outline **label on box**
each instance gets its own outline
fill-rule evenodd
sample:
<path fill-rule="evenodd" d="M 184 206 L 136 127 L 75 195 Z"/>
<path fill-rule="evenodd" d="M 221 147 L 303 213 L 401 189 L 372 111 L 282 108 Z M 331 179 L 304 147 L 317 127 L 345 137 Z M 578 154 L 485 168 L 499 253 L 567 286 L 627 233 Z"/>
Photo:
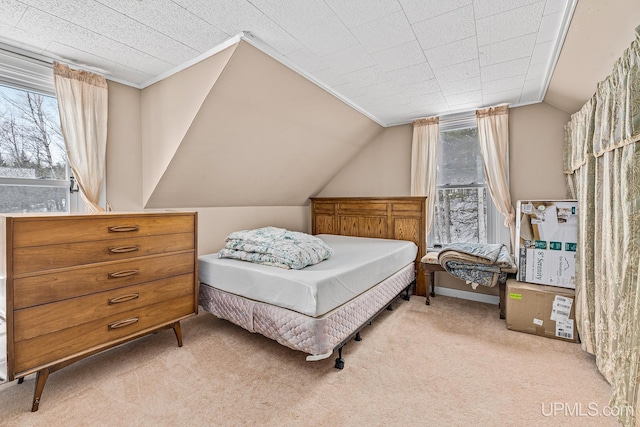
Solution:
<path fill-rule="evenodd" d="M 565 319 L 567 320 L 556 321 L 556 336 L 558 337 L 565 338 L 571 340 L 575 339 L 573 334 L 574 328 L 574 321 L 571 319 Z"/>
<path fill-rule="evenodd" d="M 530 282 L 571 288 L 575 287 L 574 281 L 575 263 L 575 253 L 562 251 L 549 251 L 541 249 L 525 249 L 526 252 L 524 260 L 525 272 L 525 279 Z"/>
<path fill-rule="evenodd" d="M 539 326 L 543 326 L 543 320 L 535 318 L 533 319 L 533 323 Z"/>
<path fill-rule="evenodd" d="M 510 293 L 509 296 L 510 299 L 521 300 L 522 300 L 522 294 L 514 293 Z"/>
<path fill-rule="evenodd" d="M 553 302 L 551 315 L 549 320 L 560 321 L 569 320 L 573 299 L 564 296 L 556 295 Z"/>
<path fill-rule="evenodd" d="M 542 240 L 536 240 L 535 243 L 535 248 L 538 249 L 547 249 L 547 242 Z"/>
<path fill-rule="evenodd" d="M 549 244 L 549 249 L 552 250 L 562 250 L 562 242 L 557 242 L 551 241 Z"/>

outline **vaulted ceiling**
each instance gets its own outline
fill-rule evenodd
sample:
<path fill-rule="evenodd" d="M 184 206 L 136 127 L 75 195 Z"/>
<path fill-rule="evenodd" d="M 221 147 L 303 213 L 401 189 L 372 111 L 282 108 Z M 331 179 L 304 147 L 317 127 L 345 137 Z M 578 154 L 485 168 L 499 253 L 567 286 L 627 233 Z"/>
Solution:
<path fill-rule="evenodd" d="M 303 75 L 383 126 L 405 123 L 419 117 L 450 114 L 505 102 L 513 106 L 539 102 L 543 98 L 577 0 L 221 0 L 9 0 L 0 3 L 0 41 L 9 49 L 17 49 L 49 61 L 54 59 L 98 72 L 115 81 L 143 88 L 236 42 L 242 38 Z"/>
<path fill-rule="evenodd" d="M 0 41 L 5 49 L 48 62 L 55 59 L 105 74 L 111 80 L 142 89 L 143 206 L 149 208 L 215 206 L 302 206 L 368 144 L 385 132 L 383 127 L 434 114 L 445 115 L 504 102 L 517 106 L 542 100 L 572 114 L 595 92 L 596 84 L 610 73 L 612 65 L 635 36 L 633 30 L 640 21 L 639 1 L 565 0 L 363 0 L 352 1 L 232 0 L 9 0 L 0 2 Z M 562 46 L 563 24 L 572 23 Z"/>
<path fill-rule="evenodd" d="M 248 206 L 304 206 L 310 196 L 317 194 L 357 153 L 383 131 L 382 127 L 245 41 L 241 41 L 214 56 L 147 88 L 142 91 L 143 127 L 143 195 L 145 208 Z"/>

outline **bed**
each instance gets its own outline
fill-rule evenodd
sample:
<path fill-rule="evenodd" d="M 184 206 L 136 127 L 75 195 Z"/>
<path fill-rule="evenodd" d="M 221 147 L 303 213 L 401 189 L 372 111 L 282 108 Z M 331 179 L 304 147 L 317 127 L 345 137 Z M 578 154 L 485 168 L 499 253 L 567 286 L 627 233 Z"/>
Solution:
<path fill-rule="evenodd" d="M 220 318 L 228 320 L 251 332 L 261 334 L 289 348 L 307 353 L 307 360 L 312 361 L 328 358 L 337 350 L 336 368 L 343 369 L 342 347 L 352 339 L 359 340 L 361 329 L 371 322 L 383 310 L 392 308 L 392 302 L 401 297 L 408 299 L 417 278 L 423 276 L 415 271 L 421 267 L 420 259 L 425 251 L 425 197 L 369 198 L 311 198 L 312 234 L 321 239 L 335 251 L 331 258 L 300 270 L 288 270 L 232 259 L 218 258 L 217 253 L 199 256 L 200 304 L 203 309 Z"/>

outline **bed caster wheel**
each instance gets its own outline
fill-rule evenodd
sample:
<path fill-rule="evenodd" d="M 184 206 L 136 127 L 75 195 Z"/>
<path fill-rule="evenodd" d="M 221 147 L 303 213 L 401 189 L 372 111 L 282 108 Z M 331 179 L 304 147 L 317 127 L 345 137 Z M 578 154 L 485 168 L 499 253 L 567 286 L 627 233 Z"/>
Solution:
<path fill-rule="evenodd" d="M 344 367 L 344 363 L 345 363 L 344 359 L 340 358 L 337 358 L 335 362 L 335 368 L 338 369 L 342 370 Z"/>

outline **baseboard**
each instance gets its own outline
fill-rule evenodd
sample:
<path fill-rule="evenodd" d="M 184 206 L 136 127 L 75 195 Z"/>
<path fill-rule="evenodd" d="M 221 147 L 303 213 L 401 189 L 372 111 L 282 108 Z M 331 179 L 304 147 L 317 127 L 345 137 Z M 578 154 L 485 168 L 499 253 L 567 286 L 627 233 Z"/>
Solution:
<path fill-rule="evenodd" d="M 480 302 L 487 303 L 495 305 L 499 305 L 499 296 L 495 295 L 489 295 L 475 292 L 465 291 L 457 289 L 436 286 L 435 288 L 436 298 L 440 295 L 475 301 Z"/>

